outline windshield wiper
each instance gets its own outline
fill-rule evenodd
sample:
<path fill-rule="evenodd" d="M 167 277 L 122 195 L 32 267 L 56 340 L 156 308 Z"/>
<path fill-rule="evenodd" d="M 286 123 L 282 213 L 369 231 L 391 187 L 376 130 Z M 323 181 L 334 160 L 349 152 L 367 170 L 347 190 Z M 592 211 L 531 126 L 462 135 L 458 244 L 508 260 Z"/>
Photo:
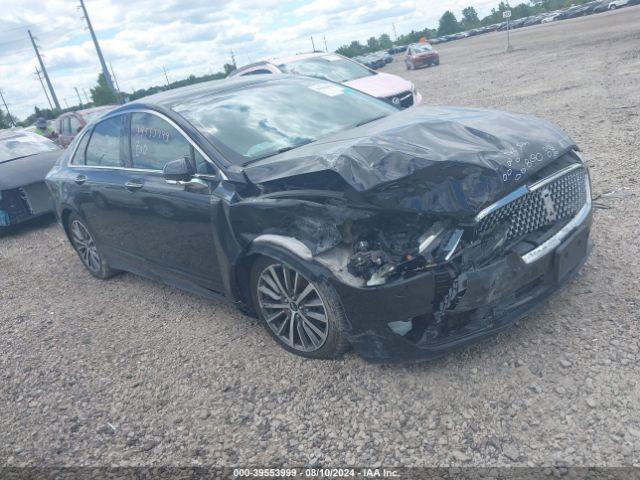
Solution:
<path fill-rule="evenodd" d="M 268 154 L 252 159 L 244 164 L 247 165 L 266 158 L 289 151 L 294 149 L 312 142 L 313 140 L 309 140 L 293 145 L 286 146 Z"/>

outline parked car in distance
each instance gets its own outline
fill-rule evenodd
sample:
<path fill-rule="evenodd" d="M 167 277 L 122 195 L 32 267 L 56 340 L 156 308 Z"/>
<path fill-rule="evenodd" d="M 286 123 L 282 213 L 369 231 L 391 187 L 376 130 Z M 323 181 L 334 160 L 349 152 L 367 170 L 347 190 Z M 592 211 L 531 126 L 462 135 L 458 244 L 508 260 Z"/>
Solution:
<path fill-rule="evenodd" d="M 413 70 L 424 66 L 439 65 L 439 53 L 428 43 L 418 43 L 408 46 L 404 59 L 407 70 Z"/>
<path fill-rule="evenodd" d="M 308 76 L 343 84 L 366 93 L 372 96 L 386 101 L 401 108 L 406 108 L 422 103 L 422 97 L 411 82 L 392 74 L 377 72 L 360 63 L 337 54 L 316 53 L 294 55 L 256 63 L 242 67 L 232 72 L 227 78 L 260 74 L 280 74 L 284 73 Z M 378 61 L 382 67 L 385 62 L 384 57 L 368 55 L 362 61 Z"/>
<path fill-rule="evenodd" d="M 58 144 L 64 148 L 67 147 L 84 126 L 100 116 L 117 107 L 117 105 L 107 105 L 98 107 L 91 108 L 65 113 L 59 116 L 55 121 L 55 129 L 58 135 L 57 140 Z"/>
<path fill-rule="evenodd" d="M 587 257 L 592 212 L 588 170 L 571 138 L 549 123 L 528 115 L 468 108 L 424 107 L 401 110 L 347 86 L 305 76 L 258 75 L 211 82 L 170 90 L 120 107 L 82 131 L 47 177 L 59 221 L 87 270 L 97 278 L 108 278 L 119 270 L 131 271 L 211 298 L 221 295 L 255 313 L 272 337 L 287 351 L 311 358 L 334 358 L 352 347 L 369 362 L 427 359 L 499 331 L 519 320 L 575 276 Z"/>
<path fill-rule="evenodd" d="M 614 0 L 608 4 L 608 9 L 610 10 L 614 10 L 631 4 L 631 0 Z"/>
<path fill-rule="evenodd" d="M 44 182 L 46 175 L 58 159 L 62 151 L 54 142 L 38 134 L 22 130 L 11 129 L 0 131 L 0 234 L 8 228 L 54 211 L 47 188 Z"/>

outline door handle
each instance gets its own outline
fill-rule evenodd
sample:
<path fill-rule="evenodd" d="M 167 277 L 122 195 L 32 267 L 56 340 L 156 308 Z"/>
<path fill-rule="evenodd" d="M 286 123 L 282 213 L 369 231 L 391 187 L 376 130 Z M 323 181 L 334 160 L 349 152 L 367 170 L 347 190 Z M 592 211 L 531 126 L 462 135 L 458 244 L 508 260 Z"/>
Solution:
<path fill-rule="evenodd" d="M 74 180 L 76 184 L 80 185 L 84 184 L 87 180 L 87 177 L 84 175 L 78 175 Z"/>
<path fill-rule="evenodd" d="M 139 181 L 129 181 L 125 183 L 125 187 L 130 190 L 137 190 L 143 187 L 143 183 Z"/>

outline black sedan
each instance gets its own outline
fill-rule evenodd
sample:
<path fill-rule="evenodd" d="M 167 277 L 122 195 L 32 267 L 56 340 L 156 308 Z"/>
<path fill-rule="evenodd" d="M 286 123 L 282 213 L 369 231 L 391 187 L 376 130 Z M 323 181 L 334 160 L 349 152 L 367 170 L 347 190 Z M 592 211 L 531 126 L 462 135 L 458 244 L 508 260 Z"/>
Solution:
<path fill-rule="evenodd" d="M 52 213 L 53 207 L 45 182 L 45 177 L 61 154 L 60 148 L 50 140 L 31 132 L 16 130 L 5 130 L 0 132 L 0 235 L 11 227 L 46 214 Z"/>
<path fill-rule="evenodd" d="M 575 275 L 587 257 L 591 212 L 589 175 L 573 141 L 561 131 L 538 118 L 488 110 L 422 107 L 402 110 L 342 85 L 305 77 L 258 75 L 174 89 L 118 108 L 83 131 L 47 177 L 60 223 L 90 274 L 105 279 L 123 269 L 210 297 L 226 296 L 246 311 L 256 313 L 275 340 L 290 352 L 313 358 L 334 358 L 352 347 L 366 360 L 381 362 L 429 358 L 500 330 L 520 319 Z"/>

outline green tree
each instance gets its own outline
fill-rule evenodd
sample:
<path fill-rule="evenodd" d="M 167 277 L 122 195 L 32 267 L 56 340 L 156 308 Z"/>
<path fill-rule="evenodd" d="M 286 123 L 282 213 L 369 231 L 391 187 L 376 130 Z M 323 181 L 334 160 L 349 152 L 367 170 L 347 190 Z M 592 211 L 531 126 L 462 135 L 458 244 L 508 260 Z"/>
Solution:
<path fill-rule="evenodd" d="M 480 21 L 477 12 L 473 6 L 469 6 L 462 10 L 463 19 L 461 21 L 465 29 L 473 28 L 479 25 Z"/>
<path fill-rule="evenodd" d="M 118 103 L 118 99 L 115 92 L 109 87 L 103 74 L 104 73 L 100 73 L 98 77 L 97 83 L 98 83 L 96 87 L 90 89 L 92 99 L 95 106 L 99 106 Z"/>
<path fill-rule="evenodd" d="M 1 109 L 0 112 L 0 129 L 12 128 L 12 125 L 8 114 L 5 114 Z"/>
<path fill-rule="evenodd" d="M 367 46 L 370 51 L 376 51 L 380 49 L 380 46 L 378 40 L 374 37 L 370 37 L 367 41 Z"/>
<path fill-rule="evenodd" d="M 446 11 L 442 16 L 439 21 L 438 36 L 447 35 L 459 32 L 461 28 L 454 14 L 450 11 Z"/>
<path fill-rule="evenodd" d="M 390 37 L 388 34 L 384 33 L 378 38 L 378 42 L 381 49 L 388 49 L 392 47 L 393 46 L 393 42 L 392 42 Z"/>

